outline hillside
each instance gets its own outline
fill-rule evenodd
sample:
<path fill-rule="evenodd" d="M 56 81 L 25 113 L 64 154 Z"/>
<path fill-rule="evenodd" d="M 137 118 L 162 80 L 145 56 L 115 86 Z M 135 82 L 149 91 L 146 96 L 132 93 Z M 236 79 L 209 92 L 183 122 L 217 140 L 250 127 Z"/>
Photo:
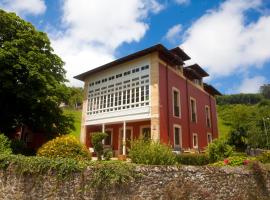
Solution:
<path fill-rule="evenodd" d="M 76 136 L 79 140 L 80 135 L 81 123 L 81 118 L 82 114 L 81 110 L 67 109 L 68 108 L 64 109 L 64 113 L 70 115 L 74 116 L 75 121 L 74 126 L 75 126 L 75 130 L 70 133 L 70 134 Z"/>

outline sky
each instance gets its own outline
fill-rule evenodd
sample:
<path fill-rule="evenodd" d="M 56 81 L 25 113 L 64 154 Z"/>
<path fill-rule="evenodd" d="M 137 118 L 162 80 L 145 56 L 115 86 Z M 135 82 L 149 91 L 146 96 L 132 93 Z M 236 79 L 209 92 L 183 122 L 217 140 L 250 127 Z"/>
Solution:
<path fill-rule="evenodd" d="M 224 94 L 243 93 L 256 93 L 263 84 L 270 83 L 270 0 L 137 0 L 0 0 L 0 8 L 10 12 L 14 12 L 19 16 L 30 22 L 39 30 L 47 33 L 55 52 L 66 62 L 65 67 L 70 86 L 83 86 L 82 82 L 74 79 L 73 76 L 97 67 L 101 65 L 127 55 L 151 46 L 160 43 L 169 49 L 179 46 L 192 58 L 186 65 L 197 63 L 211 75 L 204 80 L 211 84 Z"/>

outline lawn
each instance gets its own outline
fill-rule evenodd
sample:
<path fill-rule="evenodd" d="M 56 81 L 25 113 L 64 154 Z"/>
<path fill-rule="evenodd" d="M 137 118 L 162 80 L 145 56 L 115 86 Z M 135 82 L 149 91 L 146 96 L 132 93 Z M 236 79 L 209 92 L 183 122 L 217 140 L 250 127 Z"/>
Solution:
<path fill-rule="evenodd" d="M 64 113 L 67 114 L 73 115 L 74 116 L 75 124 L 74 122 L 75 130 L 70 133 L 70 134 L 76 136 L 79 140 L 80 135 L 81 123 L 81 118 L 82 114 L 81 110 L 68 109 L 64 109 Z"/>
<path fill-rule="evenodd" d="M 219 137 L 222 138 L 226 138 L 228 135 L 230 130 L 230 126 L 229 126 L 225 124 L 224 125 L 224 120 L 220 117 L 218 117 L 218 127 Z"/>

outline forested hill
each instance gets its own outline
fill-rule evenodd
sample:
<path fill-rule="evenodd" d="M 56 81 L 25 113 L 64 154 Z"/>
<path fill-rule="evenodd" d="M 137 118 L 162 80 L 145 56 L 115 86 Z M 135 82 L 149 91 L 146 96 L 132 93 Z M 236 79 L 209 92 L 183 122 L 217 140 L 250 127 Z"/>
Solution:
<path fill-rule="evenodd" d="M 225 95 L 217 97 L 218 123 L 220 137 L 225 138 L 232 144 L 238 147 L 243 148 L 247 146 L 263 148 L 270 147 L 270 94 L 268 97 L 265 93 L 261 92 L 257 94 L 241 94 Z M 269 88 L 269 84 L 267 87 Z"/>

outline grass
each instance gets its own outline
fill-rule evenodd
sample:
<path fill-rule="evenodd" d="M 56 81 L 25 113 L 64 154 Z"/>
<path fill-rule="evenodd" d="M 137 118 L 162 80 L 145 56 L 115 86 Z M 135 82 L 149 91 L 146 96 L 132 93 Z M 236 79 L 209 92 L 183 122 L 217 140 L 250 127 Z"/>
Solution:
<path fill-rule="evenodd" d="M 80 110 L 76 110 L 68 108 L 66 108 L 65 110 L 64 108 L 64 113 L 67 114 L 72 115 L 74 116 L 75 124 L 74 122 L 75 130 L 70 133 L 72 135 L 73 135 L 79 139 L 80 135 L 81 125 L 81 121 L 82 111 Z"/>
<path fill-rule="evenodd" d="M 228 135 L 230 130 L 230 126 L 229 126 L 225 124 L 223 119 L 219 116 L 218 119 L 218 125 L 219 137 L 222 138 L 226 138 Z"/>

